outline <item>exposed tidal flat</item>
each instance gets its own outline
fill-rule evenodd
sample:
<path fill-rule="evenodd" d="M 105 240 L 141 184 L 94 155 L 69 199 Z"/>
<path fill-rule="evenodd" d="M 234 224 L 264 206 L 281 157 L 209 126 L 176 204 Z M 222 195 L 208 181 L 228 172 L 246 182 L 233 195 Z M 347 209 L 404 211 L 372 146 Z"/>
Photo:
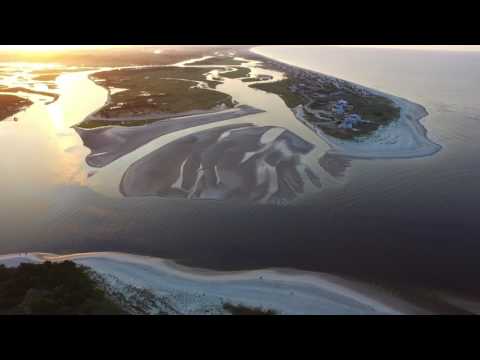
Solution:
<path fill-rule="evenodd" d="M 120 127 L 102 126 L 97 129 L 86 129 L 81 126 L 74 127 L 82 139 L 85 146 L 91 149 L 91 153 L 87 156 L 86 161 L 91 167 L 103 167 L 109 164 L 113 161 L 158 137 L 183 129 L 195 126 L 226 120 L 237 117 L 260 112 L 260 110 L 246 106 L 242 106 L 229 110 L 218 111 L 214 113 L 208 113 L 192 114 L 185 116 L 170 117 L 162 121 L 156 121 L 149 126 L 129 127 Z"/>
<path fill-rule="evenodd" d="M 1 209 L 2 253 L 21 251 L 46 251 L 61 253 L 113 250 L 172 259 L 199 272 L 198 267 L 227 271 L 269 268 L 299 269 L 334 274 L 342 278 L 359 278 L 361 283 L 377 284 L 383 289 L 391 289 L 405 301 L 432 312 L 461 312 L 461 306 L 448 307 L 445 301 L 426 297 L 419 289 L 444 289 L 459 304 L 464 293 L 476 297 L 477 260 L 476 219 L 479 201 L 475 183 L 478 179 L 477 166 L 478 107 L 473 96 L 475 85 L 463 86 L 465 77 L 456 72 L 459 97 L 425 78 L 427 96 L 420 96 L 423 83 L 413 93 L 406 91 L 408 79 L 393 79 L 389 88 L 342 76 L 373 88 L 404 97 L 409 101 L 390 96 L 399 106 L 402 122 L 393 121 L 377 130 L 370 139 L 342 139 L 319 131 L 282 97 L 266 89 L 256 89 L 247 85 L 282 81 L 284 74 L 254 61 L 236 60 L 222 68 L 221 63 L 231 60 L 210 58 L 213 64 L 206 64 L 189 86 L 206 86 L 231 97 L 233 106 L 212 108 L 197 112 L 171 114 L 150 109 L 144 114 L 125 114 L 82 127 L 82 122 L 108 104 L 108 89 L 88 79 L 94 72 L 62 74 L 55 79 L 61 97 L 51 105 L 36 102 L 18 115 L 18 122 L 2 122 L 0 130 L 2 150 L 15 149 L 15 155 L 1 162 L 4 205 Z M 251 69 L 246 78 L 230 78 L 221 74 L 237 67 Z M 277 311 L 300 313 L 307 310 L 284 303 Z M 339 308 L 329 303 L 337 313 L 363 312 L 364 307 Z M 147 100 L 151 94 L 138 91 L 139 101 Z M 100 262 L 106 273 L 116 267 Z M 148 274 L 153 269 L 146 269 L 141 276 L 154 281 Z M 193 199 L 222 200 L 214 202 L 188 201 Z M 442 144 L 442 151 L 432 152 L 436 147 L 433 143 Z M 448 67 L 439 72 L 446 74 L 454 70 Z M 381 153 L 396 160 L 381 159 Z M 237 291 L 231 301 L 241 298 Z"/>
<path fill-rule="evenodd" d="M 174 138 L 180 138 L 185 133 L 194 134 L 202 129 L 213 128 L 224 125 L 229 118 L 244 125 L 280 125 L 285 129 L 286 119 L 274 118 L 270 111 L 273 107 L 269 101 L 259 102 L 265 96 L 258 94 L 239 79 L 223 76 L 239 69 L 249 69 L 242 76 L 250 74 L 250 62 L 239 57 L 236 61 L 243 66 L 232 70 L 229 65 L 205 65 L 199 69 L 195 59 L 173 66 L 136 69 L 126 69 L 118 79 L 117 71 L 107 72 L 108 81 L 99 83 L 108 89 L 113 85 L 123 89 L 112 96 L 123 96 L 118 115 L 105 107 L 90 116 L 75 128 L 85 143 L 93 152 L 86 158 L 88 164 L 102 169 L 95 174 L 96 183 L 103 187 L 109 183 L 113 186 L 119 182 L 110 178 L 126 172 L 126 165 L 143 157 L 155 147 L 161 152 L 166 152 L 168 147 L 159 144 L 166 144 Z M 213 152 L 220 162 L 208 165 L 215 175 L 215 181 L 204 184 L 204 178 L 200 174 L 196 181 L 185 179 L 191 184 L 190 188 L 157 193 L 158 196 L 177 196 L 183 191 L 188 198 L 219 199 L 216 194 L 225 194 L 221 199 L 234 198 L 249 199 L 256 190 L 266 193 L 258 199 L 282 203 L 304 192 L 305 180 L 318 187 L 318 176 L 313 169 L 292 177 L 288 180 L 288 167 L 306 167 L 297 158 L 306 154 L 292 152 L 286 157 L 282 155 L 283 140 L 275 142 L 269 163 L 253 165 L 252 177 L 246 182 L 240 179 L 246 176 L 240 166 L 243 154 L 252 158 L 252 165 L 265 151 L 261 146 L 255 151 L 254 147 L 245 147 L 244 154 L 240 147 L 241 142 L 232 142 L 227 139 L 222 146 L 195 152 L 195 157 L 207 156 L 207 152 Z M 171 80 L 173 76 L 188 86 L 179 92 L 178 88 L 163 88 L 165 92 L 157 95 L 157 91 L 143 86 L 143 79 L 147 78 L 147 85 L 152 78 Z M 158 173 L 154 176 L 152 172 L 145 173 L 145 178 L 134 183 L 161 183 L 178 171 L 183 172 L 184 164 L 175 164 L 171 170 Z M 296 121 L 288 127 L 296 131 L 299 143 L 305 135 L 316 140 L 316 136 Z M 122 196 L 155 195 L 151 192 L 142 190 L 125 192 L 121 190 Z M 208 109 L 193 110 L 192 105 L 201 100 Z M 137 86 L 128 74 L 140 75 L 140 82 Z M 207 103 L 197 96 L 196 90 L 204 91 Z M 106 166 L 123 154 L 122 162 Z M 219 93 L 223 99 L 221 104 L 212 97 Z M 274 77 L 268 75 L 259 81 L 271 81 Z M 120 153 L 115 154 L 115 144 L 121 146 Z M 139 179 L 143 176 L 138 172 L 131 172 Z M 138 99 L 151 106 L 138 105 Z M 198 186 L 205 189 L 199 192 L 192 189 Z M 263 120 L 261 113 L 268 113 L 268 117 Z M 231 98 L 235 99 L 236 105 L 232 108 Z M 215 90 L 210 88 L 211 81 L 216 86 Z M 241 93 L 245 96 L 250 91 L 246 99 L 239 97 Z M 251 100 L 253 95 L 256 100 L 252 103 L 244 100 Z M 284 112 L 284 106 L 274 112 Z M 228 151 L 223 154 L 220 148 L 224 148 Z M 108 193 L 113 194 L 115 189 L 109 189 Z M 194 143 L 197 135 L 190 137 Z M 202 73 L 204 81 L 198 80 Z M 107 109 L 108 117 L 102 114 Z M 159 166 L 157 160 L 152 166 Z M 139 85 L 145 90 L 137 90 Z M 195 166 L 190 162 L 187 167 Z M 311 151 L 315 145 L 309 145 Z M 202 172 L 211 170 L 202 168 Z M 124 189 L 123 182 L 119 188 Z M 242 84 L 240 88 L 234 84 Z M 302 134 L 298 137 L 299 130 Z"/>
<path fill-rule="evenodd" d="M 427 112 L 419 105 L 351 83 L 265 59 L 248 60 L 249 53 L 240 53 L 245 57 L 213 56 L 190 60 L 171 66 L 132 68 L 105 71 L 91 75 L 92 79 L 110 91 L 116 90 L 106 105 L 77 126 L 76 130 L 91 153 L 87 158 L 87 164 L 101 169 L 122 156 L 123 165 L 115 164 L 102 172 L 110 175 L 95 174 L 104 188 L 104 183 L 119 184 L 120 194 L 124 196 L 147 196 L 182 197 L 204 199 L 247 199 L 276 204 L 286 204 L 303 194 L 318 190 L 324 186 L 322 182 L 335 182 L 342 170 L 328 171 L 333 166 L 323 166 L 328 162 L 338 162 L 336 168 L 349 164 L 347 158 L 403 158 L 431 155 L 441 148 L 426 138 L 426 132 L 418 121 Z M 243 126 L 256 126 L 267 129 L 274 127 L 291 133 L 289 143 L 282 138 L 272 138 L 271 150 L 262 144 L 260 137 L 256 140 L 258 147 L 251 146 L 241 150 L 242 141 L 233 140 L 232 134 L 248 133 L 240 129 L 217 134 L 215 146 L 191 146 L 200 139 L 195 133 L 199 126 L 209 124 L 212 131 L 229 118 L 238 119 Z M 342 128 L 342 116 L 328 106 L 346 97 L 351 102 L 350 111 L 358 111 L 365 119 L 355 127 Z M 159 135 L 171 134 L 176 143 L 182 143 L 185 151 L 177 151 L 195 154 L 176 163 L 164 159 L 170 146 L 168 138 Z M 316 114 L 311 113 L 312 104 L 322 103 L 319 109 L 330 116 L 327 125 L 319 125 Z M 144 156 L 153 149 L 151 141 L 158 138 L 161 143 L 154 145 L 161 157 Z M 296 151 L 291 145 L 304 141 L 309 151 Z M 139 171 L 139 160 L 149 169 L 164 168 L 156 172 L 152 170 Z M 180 141 L 181 128 L 191 134 Z M 214 159 L 210 154 L 215 154 L 215 160 L 203 161 L 202 157 Z M 161 164 L 172 164 L 167 171 Z M 273 100 L 272 96 L 280 95 L 280 99 Z M 243 162 L 250 158 L 250 166 Z M 111 188 L 109 194 L 116 193 Z"/>

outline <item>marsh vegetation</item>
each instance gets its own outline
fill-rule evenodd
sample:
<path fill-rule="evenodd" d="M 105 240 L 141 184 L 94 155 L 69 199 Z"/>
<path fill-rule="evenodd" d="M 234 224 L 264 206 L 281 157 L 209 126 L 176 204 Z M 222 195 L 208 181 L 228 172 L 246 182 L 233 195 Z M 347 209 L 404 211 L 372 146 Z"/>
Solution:
<path fill-rule="evenodd" d="M 233 107 L 233 101 L 230 95 L 214 90 L 219 81 L 205 79 L 205 74 L 208 70 L 197 68 L 168 66 L 160 67 L 116 70 L 97 73 L 92 76 L 99 84 L 108 88 L 117 88 L 122 90 L 111 95 L 110 102 L 94 115 L 104 120 L 135 116 L 145 116 L 162 113 L 167 114 L 177 114 L 200 110 L 209 110 L 218 106 Z M 89 119 L 81 125 L 85 127 L 95 126 L 94 119 Z M 134 125 L 133 121 L 125 121 L 122 123 L 116 122 L 117 125 Z M 139 119 L 144 123 L 150 121 L 145 119 Z"/>
<path fill-rule="evenodd" d="M 213 56 L 215 57 L 210 57 L 210 58 L 197 61 L 190 63 L 189 65 L 195 66 L 200 65 L 227 65 L 231 66 L 240 65 L 244 63 L 245 63 L 245 61 L 236 59 L 234 57 L 222 56 Z"/>
<path fill-rule="evenodd" d="M 243 78 L 249 76 L 249 75 L 251 71 L 249 68 L 243 67 L 238 67 L 233 70 L 234 71 L 229 71 L 221 74 L 222 77 L 224 77 L 232 79 L 236 79 Z"/>
<path fill-rule="evenodd" d="M 33 104 L 30 100 L 14 95 L 4 94 L 0 94 L 0 121 L 1 121 L 9 117 Z M 1 91 L 6 91 L 2 89 Z"/>
<path fill-rule="evenodd" d="M 294 81 L 290 79 L 285 79 L 274 82 L 268 83 L 261 83 L 248 85 L 253 88 L 263 90 L 272 93 L 276 94 L 281 97 L 289 108 L 294 108 L 305 103 L 306 103 L 306 99 L 302 96 L 296 93 L 291 91 L 290 87 L 294 84 Z"/>

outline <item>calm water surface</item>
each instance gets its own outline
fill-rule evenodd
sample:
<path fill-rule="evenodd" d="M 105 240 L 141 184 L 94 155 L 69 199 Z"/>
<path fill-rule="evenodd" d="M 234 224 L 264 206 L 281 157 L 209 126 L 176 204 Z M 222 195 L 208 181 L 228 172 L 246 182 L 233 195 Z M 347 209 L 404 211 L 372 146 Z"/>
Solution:
<path fill-rule="evenodd" d="M 256 48 L 258 52 L 301 66 L 343 78 L 409 99 L 425 106 L 431 115 L 422 120 L 432 141 L 442 145 L 443 149 L 432 157 L 403 160 L 342 160 L 336 177 L 321 173 L 322 191 L 312 191 L 289 206 L 263 205 L 239 202 L 111 196 L 107 175 L 93 174 L 83 160 L 89 152 L 71 127 L 103 104 L 107 96 L 106 91 L 90 82 L 84 74 L 64 74 L 58 81 L 63 94 L 57 103 L 47 106 L 36 104 L 20 115 L 18 122 L 6 121 L 0 123 L 0 151 L 4 154 L 0 163 L 2 198 L 0 209 L 0 252 L 27 251 L 68 252 L 110 250 L 131 252 L 171 258 L 191 265 L 225 269 L 239 269 L 278 266 L 290 267 L 406 282 L 412 285 L 442 286 L 476 291 L 476 279 L 480 276 L 478 230 L 480 163 L 478 155 L 480 148 L 480 56 L 476 54 L 412 51 L 349 49 L 322 47 L 275 47 Z M 269 106 L 273 111 L 240 119 L 262 125 L 284 126 L 315 145 L 312 166 L 325 154 L 325 144 L 315 138 L 288 113 L 280 99 L 266 94 L 255 98 L 255 106 Z M 247 102 L 254 101 L 243 92 L 238 90 L 237 97 Z"/>

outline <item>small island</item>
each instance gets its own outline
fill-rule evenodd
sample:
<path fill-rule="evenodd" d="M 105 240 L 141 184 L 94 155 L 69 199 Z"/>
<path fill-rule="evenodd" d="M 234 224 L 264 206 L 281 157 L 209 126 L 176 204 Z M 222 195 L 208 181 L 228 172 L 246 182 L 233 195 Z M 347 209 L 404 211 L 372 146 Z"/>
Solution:
<path fill-rule="evenodd" d="M 229 69 L 225 72 L 221 72 L 221 76 L 226 78 L 235 79 L 245 78 L 249 75 L 251 71 L 249 68 L 245 67 L 237 67 Z"/>
<path fill-rule="evenodd" d="M 9 117 L 25 109 L 34 103 L 29 100 L 15 95 L 4 94 L 0 94 L 0 121 L 4 120 Z M 7 91 L 2 89 L 1 91 Z"/>
<path fill-rule="evenodd" d="M 114 125 L 129 126 L 144 125 L 161 119 L 211 111 L 216 111 L 234 107 L 234 102 L 230 95 L 214 90 L 220 81 L 206 79 L 205 74 L 210 70 L 199 67 L 159 66 L 157 67 L 129 68 L 94 73 L 90 78 L 110 91 L 110 97 L 108 103 L 102 108 L 79 125 L 82 128 L 92 128 L 100 126 Z"/>
<path fill-rule="evenodd" d="M 2 89 L 1 92 L 14 93 L 24 93 L 38 95 L 46 96 L 51 98 L 52 100 L 45 104 L 47 105 L 52 103 L 56 101 L 60 96 L 59 94 L 51 92 L 45 91 L 34 90 L 29 88 L 23 87 L 10 87 L 6 89 Z"/>

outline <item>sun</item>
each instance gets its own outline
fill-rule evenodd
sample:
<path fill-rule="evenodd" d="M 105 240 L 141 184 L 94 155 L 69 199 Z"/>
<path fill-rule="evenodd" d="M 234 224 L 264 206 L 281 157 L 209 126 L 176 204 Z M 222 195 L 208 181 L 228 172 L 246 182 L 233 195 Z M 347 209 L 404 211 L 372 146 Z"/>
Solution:
<path fill-rule="evenodd" d="M 55 51 L 74 50 L 82 49 L 99 48 L 106 47 L 102 45 L 0 45 L 0 50 L 10 51 L 27 52 L 31 53 L 32 52 L 40 53 L 41 52 L 49 52 Z"/>

